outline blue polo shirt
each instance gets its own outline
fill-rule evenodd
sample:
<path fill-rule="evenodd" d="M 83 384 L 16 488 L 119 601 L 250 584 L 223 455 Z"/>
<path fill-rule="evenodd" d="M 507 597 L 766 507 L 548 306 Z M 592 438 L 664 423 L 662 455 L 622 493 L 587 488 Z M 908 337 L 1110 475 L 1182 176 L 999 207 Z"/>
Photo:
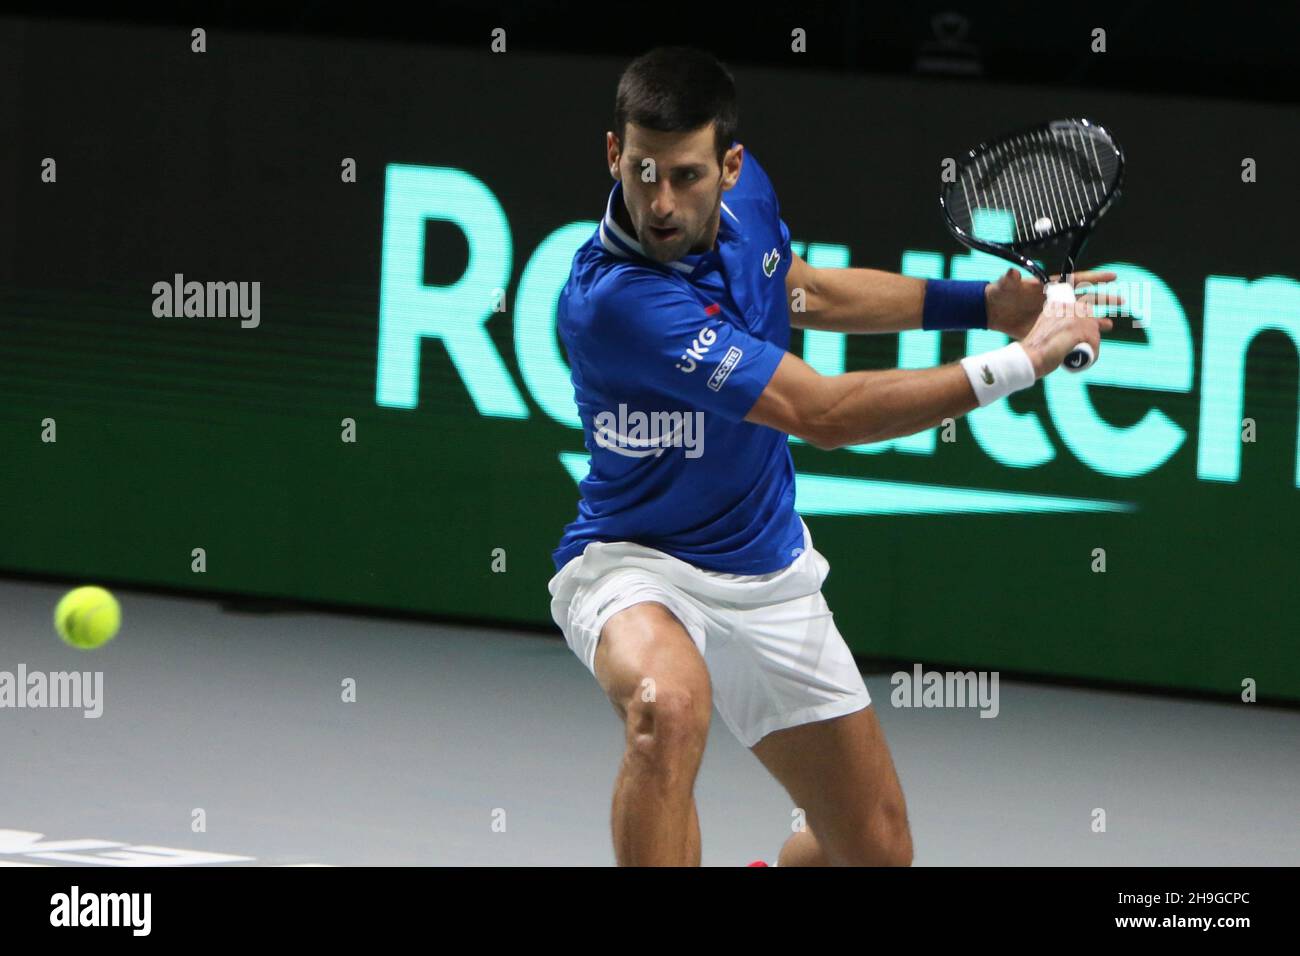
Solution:
<path fill-rule="evenodd" d="M 743 421 L 788 349 L 790 333 L 784 282 L 791 262 L 790 238 L 772 184 L 751 153 L 746 152 L 738 184 L 723 194 L 716 248 L 662 265 L 645 256 L 638 242 L 615 222 L 614 211 L 622 201 L 622 183 L 613 186 L 601 226 L 576 252 L 557 306 L 558 332 L 567 350 L 587 450 L 592 455 L 589 475 L 579 483 L 578 517 L 565 528 L 553 557 L 557 570 L 595 541 L 630 541 L 655 548 L 703 569 L 738 574 L 764 574 L 787 567 L 803 549 L 803 527 L 794 506 L 794 470 L 785 433 Z"/>

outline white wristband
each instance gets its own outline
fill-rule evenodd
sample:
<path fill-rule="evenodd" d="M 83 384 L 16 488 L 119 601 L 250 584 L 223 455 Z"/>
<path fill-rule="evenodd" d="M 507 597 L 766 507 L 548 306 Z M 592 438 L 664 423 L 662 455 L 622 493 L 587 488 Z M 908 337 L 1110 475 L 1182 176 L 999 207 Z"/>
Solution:
<path fill-rule="evenodd" d="M 1019 342 L 1013 342 L 1006 346 L 978 355 L 964 357 L 961 362 L 980 405 L 985 406 L 1014 392 L 1032 386 L 1036 380 L 1033 364 L 1027 353 Z"/>

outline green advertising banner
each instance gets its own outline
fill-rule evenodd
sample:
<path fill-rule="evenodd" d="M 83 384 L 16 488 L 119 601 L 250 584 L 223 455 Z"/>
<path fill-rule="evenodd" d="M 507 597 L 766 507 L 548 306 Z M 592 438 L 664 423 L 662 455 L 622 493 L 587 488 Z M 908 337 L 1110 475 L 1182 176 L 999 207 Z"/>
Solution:
<path fill-rule="evenodd" d="M 9 147 L 0 155 L 0 567 L 7 572 L 289 599 L 526 625 L 549 625 L 550 552 L 573 515 L 587 460 L 554 311 L 572 254 L 596 226 L 611 184 L 602 156 L 620 62 L 234 35 L 215 37 L 207 55 L 190 53 L 186 32 L 0 21 L 1 121 Z M 1090 115 L 1114 130 L 1129 156 L 1125 194 L 1097 231 L 1086 265 L 1113 269 L 1136 316 L 1104 341 L 1100 364 L 1079 376 L 1061 374 L 952 424 L 900 439 L 828 452 L 794 441 L 798 506 L 832 568 L 824 589 L 844 636 L 864 656 L 1236 695 L 1252 679 L 1262 699 L 1300 699 L 1297 652 L 1300 484 L 1300 282 L 1280 210 L 1300 208 L 1293 158 L 1300 150 L 1300 127 L 1280 109 L 1252 105 L 739 69 L 741 140 L 772 175 L 797 252 L 815 266 L 883 268 L 923 277 L 993 278 L 1006 264 L 955 246 L 935 203 L 944 159 L 1025 117 Z M 791 348 L 821 371 L 930 366 L 1005 343 L 995 332 L 882 335 L 795 334 Z"/>

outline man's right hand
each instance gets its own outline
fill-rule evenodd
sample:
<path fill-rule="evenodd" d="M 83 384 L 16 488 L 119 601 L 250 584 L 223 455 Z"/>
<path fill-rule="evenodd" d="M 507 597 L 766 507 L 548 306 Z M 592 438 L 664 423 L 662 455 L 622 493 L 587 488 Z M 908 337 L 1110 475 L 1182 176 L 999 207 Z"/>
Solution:
<path fill-rule="evenodd" d="M 1038 380 L 1059 367 L 1069 353 L 1079 344 L 1086 341 L 1099 359 L 1100 353 L 1100 332 L 1113 329 L 1113 319 L 1098 318 L 1093 314 L 1096 298 L 1091 295 L 1083 295 L 1072 304 L 1047 300 L 1036 322 L 1021 343 L 1031 359 Z"/>

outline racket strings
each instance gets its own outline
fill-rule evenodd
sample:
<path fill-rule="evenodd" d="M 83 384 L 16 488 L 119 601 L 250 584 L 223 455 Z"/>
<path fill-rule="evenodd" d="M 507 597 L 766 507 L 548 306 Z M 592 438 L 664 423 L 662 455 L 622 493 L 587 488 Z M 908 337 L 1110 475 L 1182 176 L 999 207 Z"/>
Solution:
<path fill-rule="evenodd" d="M 1030 243 L 1050 239 L 1079 226 L 1101 209 L 1119 172 L 1113 149 L 1105 138 L 1099 151 L 1096 139 L 1105 136 L 1094 128 L 1074 123 L 1055 123 L 1048 129 L 1037 130 L 998 143 L 976 156 L 962 168 L 957 178 L 960 190 L 950 187 L 951 213 L 965 213 L 963 228 L 973 233 L 977 210 L 1000 210 L 1010 214 L 1014 243 Z"/>
<path fill-rule="evenodd" d="M 1046 219 L 1064 226 L 1071 219 L 1077 225 L 1100 201 L 1105 186 L 1099 188 L 1098 175 L 1090 163 L 1084 166 L 1078 146 L 1062 148 L 1060 144 L 1024 141 L 996 145 L 987 155 L 976 160 L 974 169 L 979 175 L 971 174 L 973 190 L 983 205 L 1005 209 L 1013 214 L 1018 240 L 1035 238 L 1034 224 Z"/>

